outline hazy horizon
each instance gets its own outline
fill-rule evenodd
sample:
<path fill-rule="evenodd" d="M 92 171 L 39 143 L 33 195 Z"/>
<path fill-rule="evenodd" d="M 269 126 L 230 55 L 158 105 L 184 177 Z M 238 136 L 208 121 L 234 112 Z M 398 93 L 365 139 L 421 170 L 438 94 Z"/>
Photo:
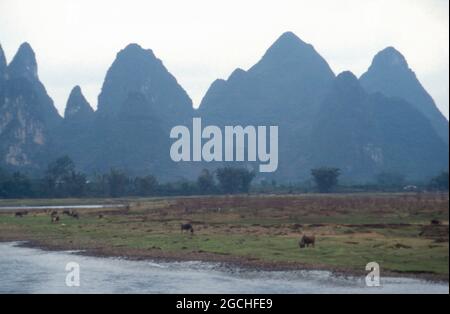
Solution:
<path fill-rule="evenodd" d="M 40 77 L 59 112 L 63 113 L 70 90 L 79 84 L 92 107 L 97 108 L 97 99 L 107 70 L 118 52 L 128 44 L 134 42 L 147 49 L 152 49 L 187 92 L 197 107 L 212 82 L 218 78 L 227 78 L 236 67 L 247 69 L 257 62 L 273 42 L 284 32 L 292 31 L 303 40 L 313 45 L 326 60 L 336 74 L 348 69 L 359 76 L 368 69 L 375 53 L 389 46 L 394 46 L 405 56 L 409 64 L 445 116 L 449 117 L 449 22 L 448 15 L 449 3 L 445 0 L 400 0 L 396 1 L 380 0 L 375 1 L 347 0 L 337 2 L 332 0 L 306 1 L 240 1 L 214 2 L 206 0 L 177 1 L 97 1 L 93 3 L 86 0 L 72 1 L 44 0 L 37 3 L 24 0 L 0 0 L 0 41 L 9 63 L 22 42 L 29 42 L 36 53 Z"/>

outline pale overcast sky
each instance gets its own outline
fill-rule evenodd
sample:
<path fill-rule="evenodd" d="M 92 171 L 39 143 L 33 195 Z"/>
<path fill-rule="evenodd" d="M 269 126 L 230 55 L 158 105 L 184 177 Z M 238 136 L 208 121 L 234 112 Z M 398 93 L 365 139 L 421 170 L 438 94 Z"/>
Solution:
<path fill-rule="evenodd" d="M 394 46 L 403 53 L 421 81 L 447 117 L 449 109 L 449 0 L 441 0 L 221 0 L 129 0 L 125 1 L 109 0 L 0 0 L 0 42 L 10 62 L 21 42 L 29 41 L 37 55 L 40 77 L 60 112 L 63 112 L 69 92 L 74 85 L 80 85 L 92 106 L 97 107 L 97 98 L 105 75 L 117 52 L 131 42 L 135 42 L 146 48 L 151 48 L 185 89 L 197 105 L 212 82 L 217 78 L 226 78 L 237 66 L 246 69 L 258 61 L 267 48 L 285 31 L 292 31 L 305 41 L 313 44 L 318 52 L 325 58 L 336 73 L 349 69 L 359 76 L 367 69 L 374 55 L 380 50 L 388 46 Z"/>

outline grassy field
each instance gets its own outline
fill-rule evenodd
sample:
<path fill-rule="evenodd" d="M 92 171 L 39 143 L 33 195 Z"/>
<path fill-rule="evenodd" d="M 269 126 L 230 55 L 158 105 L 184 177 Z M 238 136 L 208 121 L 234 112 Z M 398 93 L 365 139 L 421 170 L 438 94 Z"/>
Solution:
<path fill-rule="evenodd" d="M 294 268 L 326 269 L 356 273 L 364 273 L 366 263 L 374 261 L 380 264 L 382 271 L 417 275 L 430 274 L 448 280 L 449 260 L 448 194 L 357 194 L 349 195 L 246 196 L 230 196 L 153 199 L 135 199 L 121 200 L 130 207 L 78 210 L 80 220 L 59 213 L 60 223 L 51 223 L 49 213 L 45 211 L 33 211 L 23 218 L 14 217 L 13 212 L 0 212 L 0 241 L 29 240 L 34 244 L 48 249 L 83 249 L 94 255 L 123 256 L 134 258 L 159 258 L 183 260 L 193 259 L 231 262 L 256 267 L 276 269 Z M 0 206 L 24 205 L 88 204 L 87 200 L 41 200 L 11 201 L 0 201 Z M 317 239 L 316 248 L 302 249 L 297 245 L 302 234 L 315 235 Z M 180 231 L 180 223 L 192 223 L 195 230 L 194 236 Z M 88 200 L 95 204 L 112 202 L 112 200 Z M 439 220 L 441 225 L 432 225 L 430 220 Z"/>

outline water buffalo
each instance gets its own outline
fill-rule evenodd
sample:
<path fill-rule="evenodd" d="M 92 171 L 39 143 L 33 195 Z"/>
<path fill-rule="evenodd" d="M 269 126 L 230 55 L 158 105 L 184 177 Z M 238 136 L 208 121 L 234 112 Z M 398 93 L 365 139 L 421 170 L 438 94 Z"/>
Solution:
<path fill-rule="evenodd" d="M 21 212 L 16 212 L 15 215 L 15 217 L 17 217 L 21 218 L 29 213 L 26 211 L 19 211 Z"/>
<path fill-rule="evenodd" d="M 78 219 L 79 219 L 79 214 L 77 212 L 73 212 L 71 215 L 73 218 Z"/>
<path fill-rule="evenodd" d="M 313 234 L 312 236 L 304 235 L 299 242 L 300 249 L 301 248 L 309 247 L 311 245 L 313 247 L 315 247 L 315 237 Z"/>
<path fill-rule="evenodd" d="M 77 211 L 71 210 L 64 210 L 63 213 L 64 214 L 73 218 L 78 219 L 79 219 L 79 215 Z"/>
<path fill-rule="evenodd" d="M 192 225 L 190 224 L 181 224 L 181 232 L 186 231 L 190 231 L 192 235 L 194 233 L 194 229 Z"/>

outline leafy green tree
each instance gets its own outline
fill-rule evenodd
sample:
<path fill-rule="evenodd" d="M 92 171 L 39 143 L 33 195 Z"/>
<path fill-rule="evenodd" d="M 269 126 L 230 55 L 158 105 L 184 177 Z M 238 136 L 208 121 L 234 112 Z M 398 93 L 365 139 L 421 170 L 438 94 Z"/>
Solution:
<path fill-rule="evenodd" d="M 338 178 L 340 175 L 340 169 L 336 168 L 324 167 L 313 169 L 311 171 L 312 178 L 313 177 L 319 192 L 324 193 L 330 193 L 338 184 Z"/>
<path fill-rule="evenodd" d="M 128 191 L 129 177 L 123 172 L 115 169 L 111 169 L 109 173 L 106 175 L 106 179 L 108 184 L 109 195 L 112 197 L 118 197 L 126 195 Z"/>
<path fill-rule="evenodd" d="M 0 196 L 7 198 L 18 198 L 31 197 L 33 196 L 32 183 L 30 179 L 26 176 L 18 172 L 11 175 L 7 175 L 6 173 L 1 174 L 0 170 Z"/>
<path fill-rule="evenodd" d="M 75 171 L 75 163 L 71 160 L 69 156 L 65 155 L 65 156 L 60 157 L 54 161 L 49 164 L 47 170 L 46 174 L 50 177 L 55 179 L 59 179 L 69 175 L 73 172 Z"/>
<path fill-rule="evenodd" d="M 225 167 L 217 169 L 216 174 L 221 189 L 224 193 L 233 194 L 241 192 L 242 193 L 248 193 L 250 188 L 251 183 L 255 176 L 255 173 L 244 168 Z"/>
<path fill-rule="evenodd" d="M 86 194 L 87 186 L 87 180 L 86 176 L 82 173 L 77 172 L 73 171 L 66 179 L 66 194 L 67 196 L 76 197 L 81 197 L 85 195 Z"/>
<path fill-rule="evenodd" d="M 1 168 L 0 169 L 0 197 L 7 197 L 7 194 L 5 190 L 4 190 L 6 186 L 5 183 L 9 178 L 9 177 L 8 173 Z"/>
<path fill-rule="evenodd" d="M 149 176 L 135 178 L 134 183 L 134 193 L 139 196 L 153 196 L 157 194 L 159 185 L 157 180 L 154 176 L 150 175 L 147 175 Z"/>
<path fill-rule="evenodd" d="M 67 156 L 62 156 L 49 164 L 44 178 L 45 186 L 45 192 L 48 196 L 59 197 L 65 197 L 74 196 L 79 197 L 84 195 L 86 187 L 86 179 L 85 175 L 76 171 L 75 163 Z"/>
<path fill-rule="evenodd" d="M 176 193 L 176 194 L 181 195 L 194 195 L 197 191 L 197 184 L 196 186 L 195 182 L 192 182 L 185 180 L 181 180 L 181 181 L 176 183 L 177 189 L 178 190 Z"/>
<path fill-rule="evenodd" d="M 251 184 L 255 176 L 255 172 L 251 171 L 249 171 L 246 169 L 238 169 L 240 173 L 241 181 L 240 189 L 241 187 L 241 192 L 245 193 L 249 193 Z"/>
<path fill-rule="evenodd" d="M 200 194 L 212 194 L 216 192 L 216 185 L 213 173 L 206 169 L 203 169 L 197 180 L 197 184 Z"/>

